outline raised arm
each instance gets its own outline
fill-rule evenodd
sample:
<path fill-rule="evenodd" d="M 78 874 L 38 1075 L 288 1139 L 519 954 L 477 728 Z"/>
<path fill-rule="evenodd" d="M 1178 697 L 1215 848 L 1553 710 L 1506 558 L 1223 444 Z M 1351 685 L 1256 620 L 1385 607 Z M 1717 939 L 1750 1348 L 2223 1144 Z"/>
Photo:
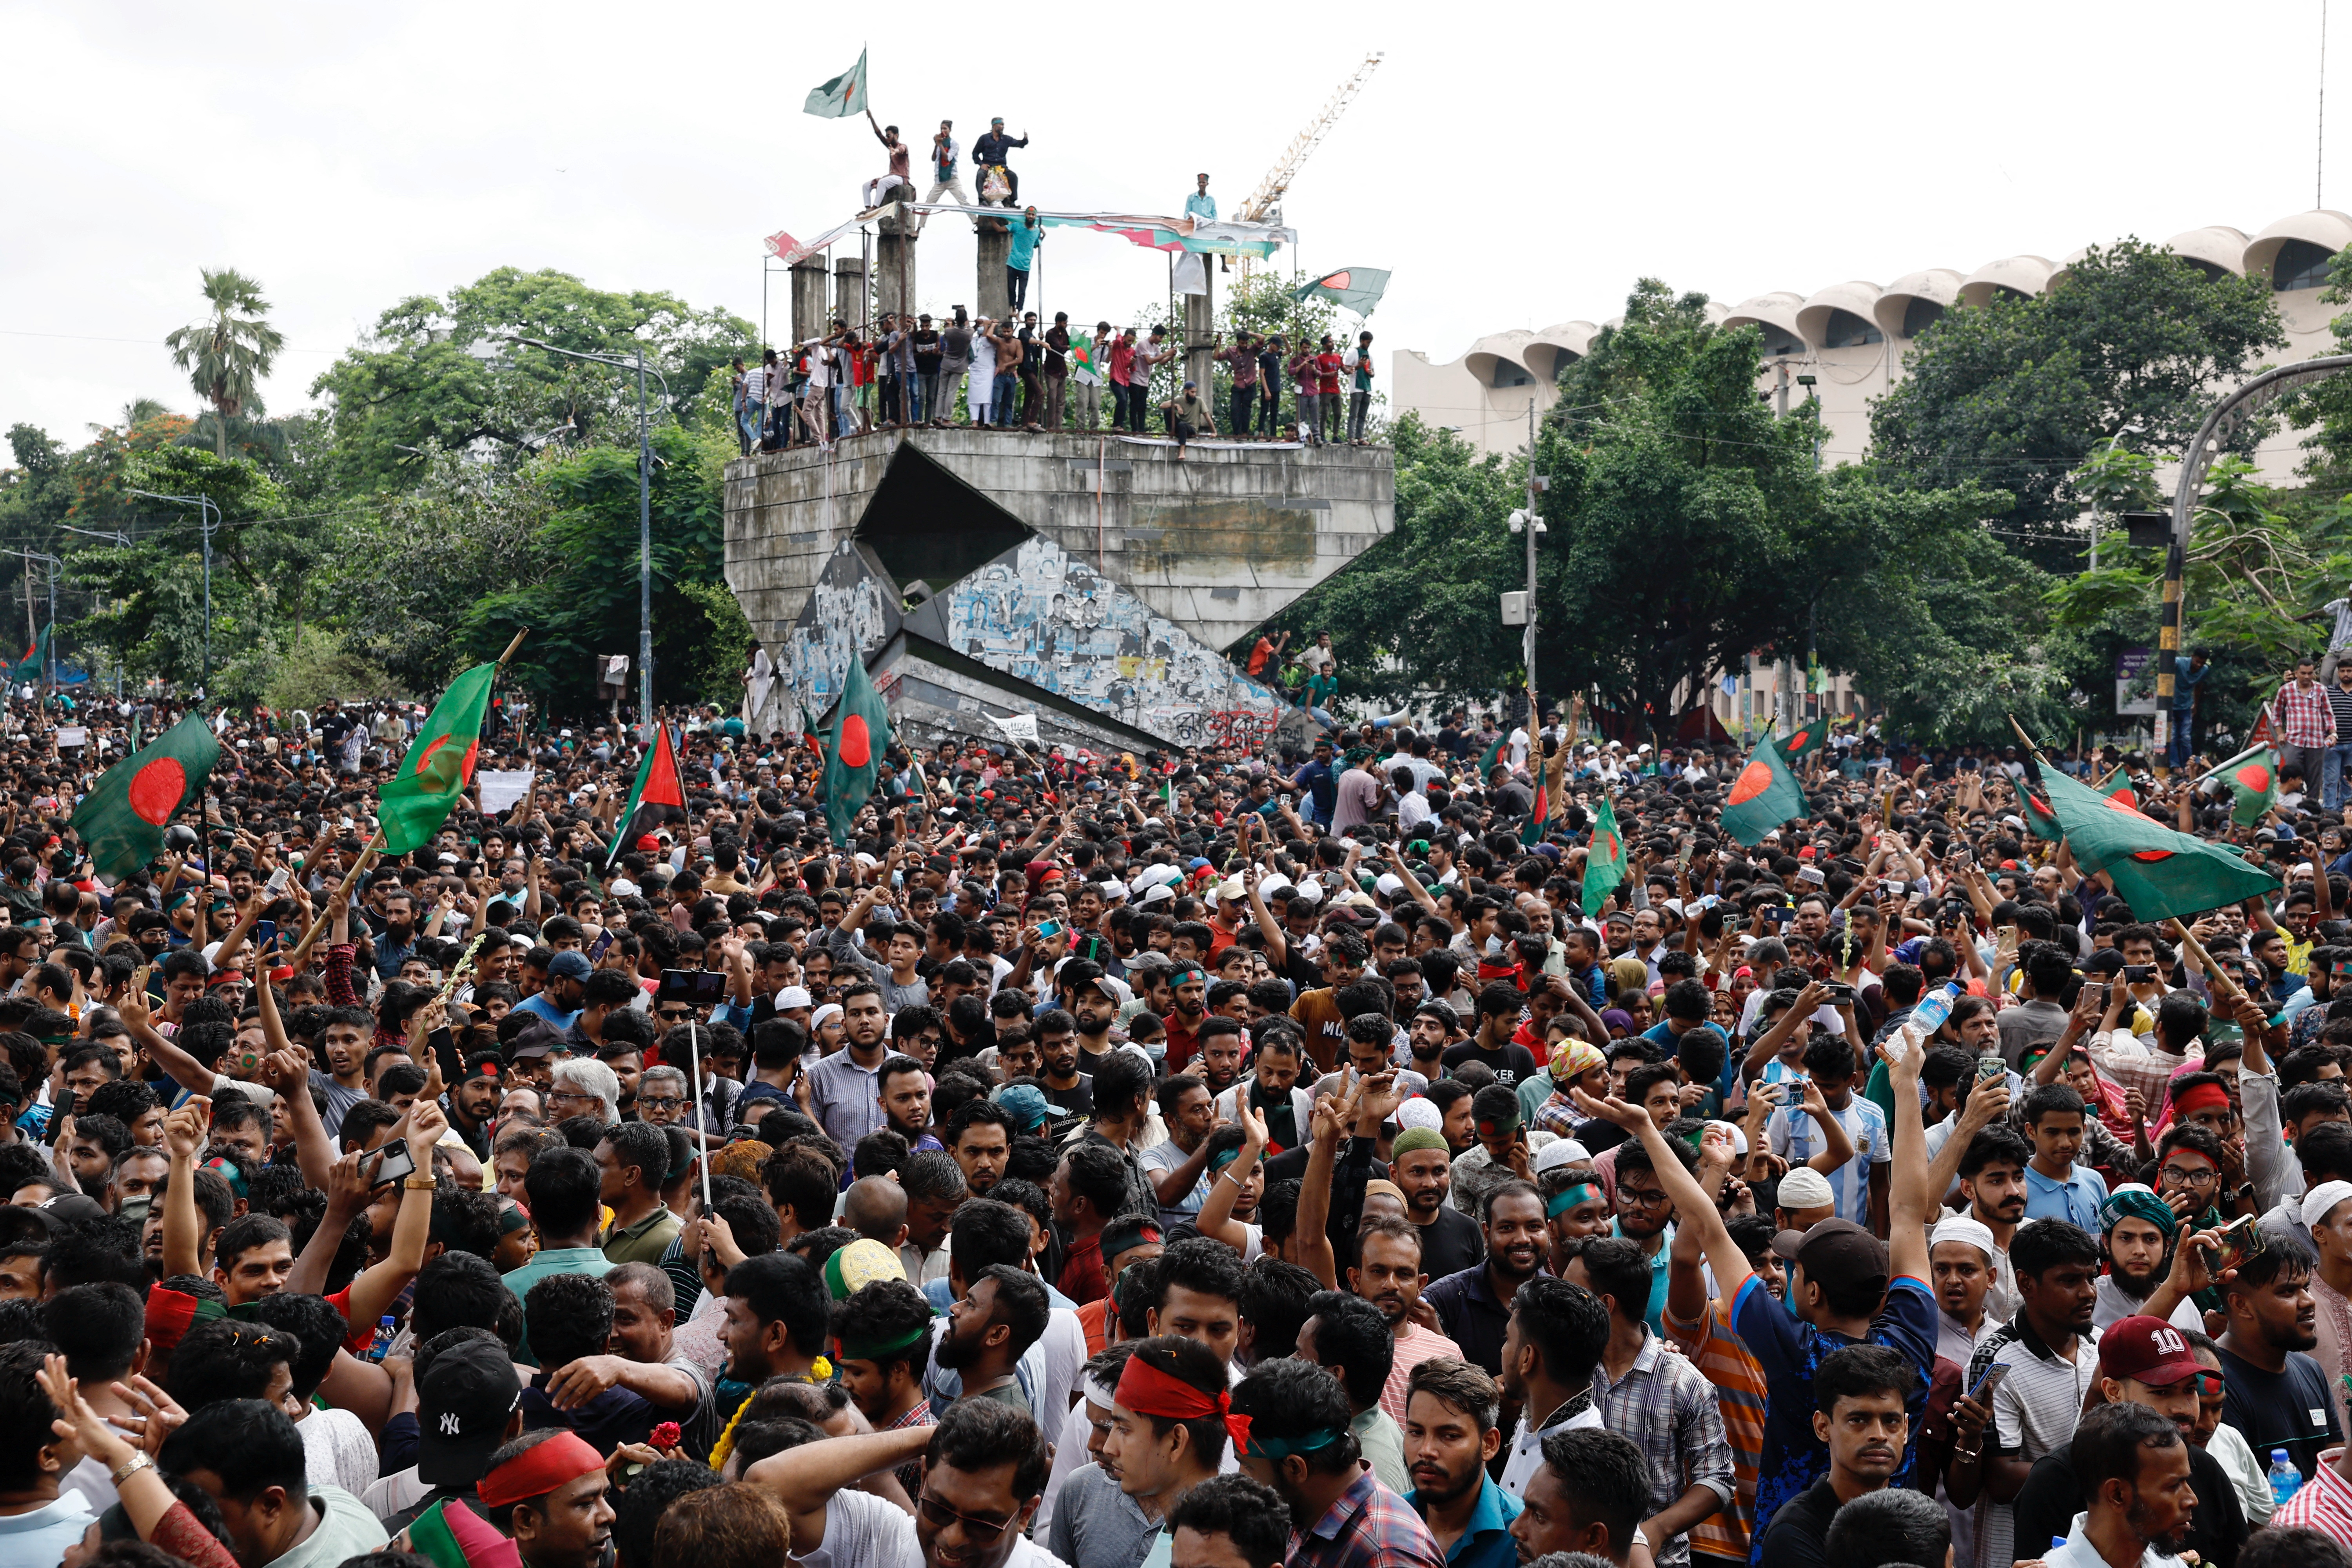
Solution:
<path fill-rule="evenodd" d="M 1893 1164 L 1888 1199 L 1890 1278 L 1910 1277 L 1922 1281 L 1931 1279 L 1926 1223 L 1935 1201 L 1931 1194 L 1917 1086 L 1926 1051 L 1906 1031 L 1897 1029 L 1879 1049 L 1888 1064 L 1895 1104 L 1892 1136 Z"/>
<path fill-rule="evenodd" d="M 1747 1258 L 1731 1237 L 1716 1207 L 1696 1178 L 1675 1158 L 1645 1110 L 1615 1098 L 1597 1099 L 1580 1089 L 1571 1089 L 1571 1100 L 1584 1115 L 1602 1117 L 1638 1137 L 1653 1159 L 1654 1170 L 1672 1204 L 1679 1224 L 1696 1231 L 1716 1279 L 1720 1300 L 1732 1301 L 1753 1272 Z"/>
<path fill-rule="evenodd" d="M 203 1148 L 209 1122 L 210 1099 L 195 1094 L 165 1119 L 164 1134 L 170 1170 L 166 1186 L 163 1238 L 164 1276 L 203 1276 L 202 1255 L 205 1237 L 194 1195 L 195 1159 Z"/>
<path fill-rule="evenodd" d="M 1201 1236 L 1223 1243 L 1240 1255 L 1247 1254 L 1248 1231 L 1232 1217 L 1234 1204 L 1263 1153 L 1268 1135 L 1264 1119 L 1248 1106 L 1245 1095 L 1235 1095 L 1235 1116 L 1244 1131 L 1244 1142 L 1237 1157 L 1219 1173 L 1194 1221 Z"/>

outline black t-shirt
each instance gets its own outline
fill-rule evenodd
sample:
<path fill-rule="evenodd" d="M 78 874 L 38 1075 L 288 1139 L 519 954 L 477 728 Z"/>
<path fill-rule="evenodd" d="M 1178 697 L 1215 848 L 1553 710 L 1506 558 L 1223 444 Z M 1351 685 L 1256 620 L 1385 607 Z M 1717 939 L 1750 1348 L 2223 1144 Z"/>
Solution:
<path fill-rule="evenodd" d="M 1776 1568 L 1827 1568 L 1825 1541 L 1827 1530 L 1841 1505 L 1829 1477 L 1825 1477 L 1780 1506 L 1774 1513 L 1765 1531 L 1759 1560 Z"/>
<path fill-rule="evenodd" d="M 1095 1110 L 1091 1089 L 1091 1076 L 1081 1069 L 1075 1085 L 1067 1089 L 1057 1088 L 1044 1079 L 1039 1079 L 1040 1086 L 1052 1102 L 1090 1118 Z"/>
<path fill-rule="evenodd" d="M 940 333 L 932 328 L 918 329 L 913 337 L 917 368 L 919 373 L 928 374 L 939 373 L 941 358 Z"/>
<path fill-rule="evenodd" d="M 1265 1158 L 1262 1163 L 1267 1186 L 1287 1179 L 1303 1179 L 1311 1153 L 1311 1148 L 1301 1145 Z M 1375 1158 L 1370 1161 L 1368 1180 L 1386 1180 L 1389 1174 L 1387 1164 Z"/>
<path fill-rule="evenodd" d="M 1422 1246 L 1422 1271 L 1432 1281 L 1471 1268 L 1484 1261 L 1484 1234 L 1476 1222 L 1449 1203 L 1440 1203 L 1434 1221 L 1420 1227 Z"/>
<path fill-rule="evenodd" d="M 1497 1082 L 1507 1087 L 1516 1087 L 1523 1079 L 1532 1077 L 1538 1069 L 1533 1055 L 1524 1047 L 1512 1042 L 1498 1049 L 1483 1049 L 1474 1040 L 1450 1047 L 1441 1058 L 1445 1068 L 1453 1069 L 1466 1062 L 1480 1062 L 1495 1072 Z"/>
<path fill-rule="evenodd" d="M 2068 1535 L 2074 1516 L 2084 1510 L 2083 1494 L 2066 1449 L 2060 1448 L 2036 1461 L 2013 1502 L 2012 1542 L 2018 1557 L 2041 1558 L 2048 1542 Z M 2225 1471 L 2206 1449 L 2191 1445 L 2189 1449 L 2192 1485 L 2197 1501 L 2186 1545 L 2199 1552 L 2200 1562 L 2217 1568 L 2231 1568 L 2249 1531 L 2235 1489 Z"/>
<path fill-rule="evenodd" d="M 2319 1453 L 2342 1440 L 2324 1373 L 2315 1359 L 2298 1352 L 2286 1352 L 2284 1370 L 2278 1373 L 2265 1372 L 2224 1348 L 2220 1350 L 2225 1378 L 2224 1420 L 2237 1429 L 2265 1467 L 2272 1448 L 2284 1448 L 2306 1481 L 2315 1474 Z"/>

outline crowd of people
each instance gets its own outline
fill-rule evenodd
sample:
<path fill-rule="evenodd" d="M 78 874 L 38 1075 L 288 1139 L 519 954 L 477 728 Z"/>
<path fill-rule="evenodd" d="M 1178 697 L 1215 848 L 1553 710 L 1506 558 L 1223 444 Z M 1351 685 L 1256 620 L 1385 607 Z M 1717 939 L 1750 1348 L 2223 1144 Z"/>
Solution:
<path fill-rule="evenodd" d="M 1171 396 L 1152 399 L 1154 368 L 1181 358 L 1183 351 L 1165 325 L 1119 329 L 1099 320 L 1090 339 L 1075 334 L 1067 312 L 1057 312 L 1041 331 L 1038 311 L 1024 310 L 1016 289 L 1011 315 L 971 318 L 961 305 L 945 320 L 883 311 L 870 328 L 836 319 L 824 336 L 785 351 L 763 350 L 758 366 L 733 361 L 731 395 L 741 454 L 813 445 L 877 430 L 957 426 L 1004 429 L 1146 434 L 1156 411 L 1165 435 L 1182 443 L 1206 438 L 1295 440 L 1307 444 L 1365 444 L 1375 369 L 1369 330 L 1346 345 L 1326 333 L 1317 342 L 1244 331 L 1212 334 L 1213 358 L 1229 367 L 1232 385 L 1222 425 L 1199 383 L 1184 379 Z M 1037 234 L 1033 208 L 1014 227 L 1015 241 Z M 1294 388 L 1286 414 L 1282 388 Z"/>
<path fill-rule="evenodd" d="M 218 715 L 222 760 L 158 860 L 100 879 L 68 821 L 100 771 L 175 715 L 86 701 L 60 750 L 58 715 L 19 702 L 1 731 L 0 1562 L 37 1568 L 717 1568 L 791 1559 L 820 1568 L 1368 1568 L 2094 1563 L 2352 1564 L 2352 1473 L 2343 1447 L 2352 1332 L 2352 990 L 2345 832 L 2296 798 L 2241 827 L 2175 781 L 2136 777 L 2137 805 L 2277 868 L 2278 894 L 2159 924 L 2027 829 L 2018 777 L 1997 752 L 1915 758 L 1864 730 L 1801 760 L 1804 808 L 1749 846 L 1723 830 L 1725 763 L 1467 712 L 1415 728 L 1339 728 L 1302 756 L 1218 751 L 1100 758 L 966 742 L 887 750 L 846 842 L 829 841 L 818 758 L 713 711 L 676 723 L 684 811 L 621 822 L 641 740 L 599 730 L 486 733 L 479 766 L 533 777 L 509 810 L 462 804 L 426 848 L 377 855 L 373 811 L 415 721 L 390 712 Z"/>

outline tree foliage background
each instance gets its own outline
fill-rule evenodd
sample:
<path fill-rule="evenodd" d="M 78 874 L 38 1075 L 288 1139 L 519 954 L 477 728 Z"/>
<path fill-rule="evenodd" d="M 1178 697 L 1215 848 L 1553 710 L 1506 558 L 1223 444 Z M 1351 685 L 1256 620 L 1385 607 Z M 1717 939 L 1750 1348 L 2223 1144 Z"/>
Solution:
<path fill-rule="evenodd" d="M 632 357 L 642 345 L 651 406 L 656 701 L 736 698 L 751 631 L 722 584 L 723 464 L 738 449 L 727 405 L 728 362 L 755 350 L 752 324 L 659 292 L 608 292 L 566 274 L 503 268 L 444 295 L 404 300 L 320 374 L 314 411 L 268 418 L 217 340 L 231 335 L 272 344 L 256 283 L 233 274 L 205 275 L 216 318 L 235 308 L 235 334 L 216 334 L 188 367 L 205 400 L 194 419 L 142 399 L 79 446 L 19 424 L 8 431 L 12 463 L 0 472 L 0 647 L 13 642 L 26 579 L 41 620 L 55 576 L 62 647 L 102 679 L 117 672 L 194 687 L 205 666 L 202 510 L 140 496 L 205 496 L 216 506 L 210 654 L 213 692 L 235 703 L 308 706 L 329 695 L 430 697 L 458 668 L 501 652 L 518 626 L 532 632 L 511 670 L 556 715 L 586 714 L 594 705 L 592 657 L 635 655 L 637 628 L 637 384 L 634 370 L 578 362 L 519 342 Z"/>

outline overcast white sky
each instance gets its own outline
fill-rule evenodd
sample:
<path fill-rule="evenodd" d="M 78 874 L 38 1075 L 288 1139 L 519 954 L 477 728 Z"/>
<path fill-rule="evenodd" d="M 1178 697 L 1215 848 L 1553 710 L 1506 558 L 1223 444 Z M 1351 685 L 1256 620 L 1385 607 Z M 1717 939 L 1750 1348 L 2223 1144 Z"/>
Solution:
<path fill-rule="evenodd" d="M 2319 0 L 2257 4 L 2218 27 L 2201 5 L 1816 3 L 1795 10 L 1706 1 L 1670 6 L 1381 3 L 1341 7 L 668 4 L 136 5 L 0 3 L 6 224 L 0 247 L 0 426 L 24 419 L 72 440 L 142 394 L 191 411 L 194 399 L 158 340 L 197 313 L 198 266 L 233 265 L 262 279 L 289 348 L 266 391 L 277 413 L 307 405 L 310 380 L 390 304 L 509 265 L 565 269 L 599 287 L 658 289 L 759 320 L 763 235 L 815 233 L 847 216 L 883 155 L 862 121 L 804 117 L 803 94 L 870 47 L 875 110 L 916 133 L 950 116 L 966 143 L 996 113 L 1034 142 L 1015 161 L 1025 198 L 1053 207 L 1176 211 L 1200 167 L 1229 213 L 1368 49 L 1388 58 L 1289 193 L 1304 268 L 1384 266 L 1396 275 L 1371 324 L 1381 346 L 1452 359 L 1485 331 L 1611 316 L 1641 274 L 1727 300 L 2037 251 L 2055 259 L 2082 243 L 2224 223 L 2252 232 L 2314 203 Z M 1031 303 L 1123 321 L 1165 290 L 1163 258 L 1106 236 L 1057 231 Z M 950 222 L 923 242 L 919 279 L 928 309 L 972 302 L 971 239 Z M 2352 206 L 2352 96 L 2339 101 L 2332 205 Z M 789 300 L 779 274 L 771 315 L 781 331 Z M 2352 54 L 2352 6 L 2335 42 Z"/>

